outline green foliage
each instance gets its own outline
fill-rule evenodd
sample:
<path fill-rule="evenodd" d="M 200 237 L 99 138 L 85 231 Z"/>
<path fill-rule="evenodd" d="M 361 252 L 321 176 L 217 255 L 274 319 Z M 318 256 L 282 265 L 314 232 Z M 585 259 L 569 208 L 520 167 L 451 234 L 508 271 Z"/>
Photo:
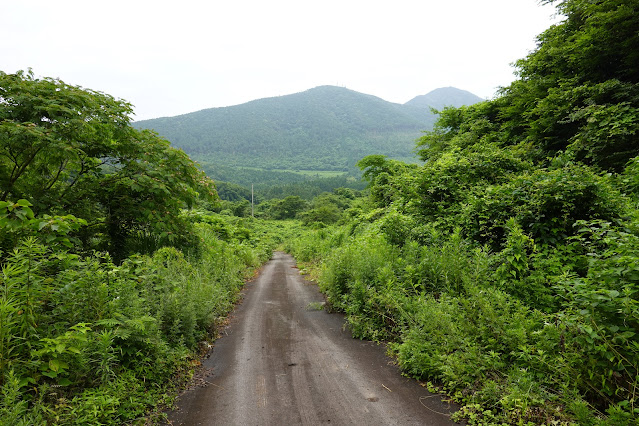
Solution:
<path fill-rule="evenodd" d="M 349 171 L 361 157 L 379 152 L 399 159 L 412 158 L 413 141 L 420 136 L 422 130 L 430 128 L 435 120 L 429 108 L 391 103 L 375 97 L 339 87 L 323 86 L 300 93 L 268 99 L 262 99 L 231 107 L 209 109 L 174 117 L 148 120 L 135 123 L 140 128 L 153 129 L 199 161 L 214 163 L 215 167 L 224 166 L 238 168 L 250 167 L 265 170 L 290 170 Z M 230 181 L 247 185 L 258 182 Z"/>
<path fill-rule="evenodd" d="M 214 186 L 188 157 L 151 132 L 132 129 L 129 122 L 130 105 L 104 94 L 70 86 L 56 79 L 35 79 L 32 73 L 0 74 L 0 393 L 0 424 L 126 424 L 139 421 L 165 399 L 174 372 L 187 367 L 204 342 L 214 337 L 216 324 L 233 306 L 247 272 L 269 258 L 275 245 L 283 240 L 286 228 L 200 210 L 184 210 L 196 205 L 218 208 Z"/>
<path fill-rule="evenodd" d="M 335 204 L 325 204 L 300 213 L 296 216 L 306 225 L 309 225 L 315 223 L 328 224 L 332 224 L 338 221 L 341 217 L 341 211 Z"/>
<path fill-rule="evenodd" d="M 527 158 L 546 166 L 552 158 L 568 151 L 578 160 L 608 171 L 620 172 L 628 161 L 639 153 L 636 147 L 639 99 L 639 73 L 636 66 L 637 44 L 634 30 L 636 5 L 618 1 L 603 1 L 571 0 L 560 2 L 558 8 L 567 15 L 565 21 L 553 26 L 538 37 L 538 48 L 525 58 L 516 63 L 520 78 L 502 90 L 499 97 L 494 100 L 459 109 L 449 108 L 443 110 L 433 130 L 422 137 L 418 145 L 420 158 L 431 160 L 454 147 L 464 149 L 477 143 L 495 143 L 501 146 L 513 146 Z"/>
<path fill-rule="evenodd" d="M 621 176 L 621 182 L 623 190 L 631 196 L 635 202 L 639 199 L 639 155 L 629 161 L 626 168 Z"/>
<path fill-rule="evenodd" d="M 396 160 L 388 159 L 382 155 L 372 155 L 364 158 L 357 163 L 363 173 L 363 178 L 368 181 L 371 193 L 371 199 L 380 207 L 385 207 L 398 200 L 406 192 L 412 190 L 413 177 L 409 172 L 418 170 L 418 166 L 413 164 L 406 164 Z"/>
<path fill-rule="evenodd" d="M 215 181 L 218 193 L 221 199 L 230 201 L 251 200 L 251 186 L 254 190 L 253 194 L 255 203 L 275 198 L 284 198 L 290 195 L 296 195 L 308 200 L 324 192 L 329 192 L 340 187 L 345 187 L 360 190 L 365 189 L 365 183 L 361 182 L 360 175 L 357 169 L 354 165 L 346 171 L 302 170 L 268 170 L 260 168 L 242 167 L 230 167 L 213 159 L 201 163 L 203 169 L 209 177 Z"/>
<path fill-rule="evenodd" d="M 485 102 L 460 108 L 447 107 L 440 111 L 438 119 L 432 131 L 427 131 L 417 142 L 418 154 L 423 161 L 436 160 L 442 153 L 455 147 L 463 149 L 476 144 L 480 140 L 486 143 L 493 143 L 498 142 L 492 134 L 496 129 L 494 122 L 496 115 L 495 102 Z"/>
<path fill-rule="evenodd" d="M 266 184 L 261 184 L 256 186 L 256 190 L 259 197 L 267 200 L 275 198 L 284 198 L 288 196 L 298 196 L 309 201 L 325 192 L 331 192 L 341 188 L 346 188 L 358 191 L 365 189 L 366 185 L 355 172 L 351 174 L 328 178 L 319 178 L 295 183 L 281 184 L 270 186 Z"/>
<path fill-rule="evenodd" d="M 639 241 L 637 136 L 639 88 L 636 4 L 618 1 L 565 0 L 557 4 L 566 19 L 539 36 L 537 49 L 517 64 L 519 77 L 495 99 L 464 108 L 443 108 L 438 124 L 418 141 L 418 154 L 425 164 L 406 164 L 388 157 L 402 151 L 386 118 L 387 105 L 343 90 L 330 94 L 369 105 L 371 114 L 358 117 L 397 150 L 391 152 L 371 143 L 362 151 L 342 153 L 358 139 L 337 126 L 316 129 L 323 137 L 311 138 L 300 112 L 310 96 L 324 97 L 332 88 L 291 97 L 299 122 L 290 125 L 290 141 L 272 148 L 283 110 L 261 111 L 245 128 L 260 127 L 261 168 L 319 169 L 347 170 L 356 155 L 358 164 L 369 185 L 369 199 L 343 188 L 307 199 L 280 186 L 280 198 L 261 202 L 256 216 L 304 220 L 268 222 L 246 216 L 246 193 L 235 187 L 226 187 L 236 201 L 196 200 L 198 192 L 211 187 L 188 158 L 151 133 L 131 130 L 128 120 L 129 106 L 108 96 L 20 73 L 10 76 L 1 73 L 0 150 L 2 193 L 0 204 L 1 279 L 0 284 L 0 415 L 16 424 L 130 422 L 159 400 L 154 383 L 164 383 L 234 302 L 245 266 L 259 266 L 277 243 L 320 270 L 319 287 L 327 294 L 327 307 L 345 312 L 354 336 L 387 342 L 406 374 L 431 381 L 464 406 L 457 416 L 474 424 L 633 424 L 638 419 L 639 335 Z M 276 161 L 294 153 L 300 139 L 314 156 L 306 165 Z M 174 130 L 188 139 L 191 121 L 206 112 L 185 117 Z M 337 117 L 347 111 L 335 103 L 317 114 Z M 311 151 L 314 142 L 337 136 L 340 141 Z M 239 131 L 240 153 L 256 142 Z M 221 214 L 200 210 L 180 211 L 195 202 Z M 216 161 L 237 160 L 230 152 L 220 152 Z M 114 256 L 85 249 L 110 246 Z M 235 108 L 247 112 L 265 102 Z M 220 118 L 215 125 L 225 127 L 230 121 Z M 124 256 L 133 252 L 147 252 L 148 256 Z"/>
<path fill-rule="evenodd" d="M 639 42 L 633 37 L 636 29 L 633 24 L 636 18 L 634 11 L 635 3 L 618 0 L 592 2 L 585 0 L 558 1 L 558 11 L 566 17 L 565 21 L 548 29 L 538 37 L 539 47 L 525 59 L 519 61 L 520 75 L 524 81 L 530 78 L 552 77 L 559 78 L 572 75 L 581 80 L 604 81 L 617 78 L 622 81 L 638 82 L 637 63 Z"/>
<path fill-rule="evenodd" d="M 256 267 L 268 258 L 275 243 L 273 239 L 253 237 L 250 229 L 223 217 L 209 213 L 186 216 L 197 233 L 201 248 L 198 258 L 188 258 L 174 247 L 165 247 L 146 257 L 129 257 L 117 267 L 106 252 L 83 256 L 62 251 L 54 245 L 42 245 L 44 239 L 33 236 L 22 240 L 2 261 L 0 280 L 0 386 L 6 399 L 0 406 L 1 412 L 15 424 L 35 422 L 74 423 L 118 423 L 137 419 L 162 399 L 162 390 L 174 371 L 188 361 L 190 351 L 197 351 L 199 342 L 209 339 L 219 318 L 231 309 L 241 286 L 246 267 Z M 25 213 L 21 227 L 38 218 Z M 26 205 L 8 203 L 13 213 Z M 39 396 L 55 394 L 53 399 Z M 256 223 L 245 223 L 252 228 Z"/>
<path fill-rule="evenodd" d="M 310 228 L 305 228 L 303 233 L 301 229 L 290 236 L 292 237 L 285 241 L 283 248 L 287 251 L 293 254 L 298 261 L 303 262 L 316 263 L 328 255 L 334 249 L 341 246 L 349 237 L 349 231 L 339 226 L 332 227 Z"/>
<path fill-rule="evenodd" d="M 639 316 L 638 311 L 639 253 L 639 166 L 636 139 L 639 120 L 636 2 L 569 0 L 556 3 L 566 19 L 540 35 L 537 49 L 517 64 L 520 78 L 504 89 L 496 99 L 461 108 L 443 108 L 438 123 L 418 141 L 418 153 L 425 165 L 409 165 L 374 154 L 359 162 L 370 188 L 370 200 L 347 209 L 339 225 L 310 232 L 289 245 L 295 254 L 322 265 L 320 284 L 333 308 L 344 311 L 355 336 L 388 341 L 402 369 L 411 376 L 431 381 L 464 406 L 454 418 L 474 424 L 575 424 L 599 425 L 636 424 L 639 413 L 637 394 L 639 370 Z"/>
<path fill-rule="evenodd" d="M 89 224 L 79 232 L 74 232 L 82 241 L 87 249 L 107 249 L 118 262 L 134 250 L 128 242 L 140 235 L 153 235 L 171 242 L 185 238 L 189 231 L 187 224 L 180 220 L 180 212 L 183 207 L 192 205 L 198 197 L 214 200 L 216 196 L 213 184 L 184 153 L 171 147 L 169 142 L 148 131 L 139 131 L 130 126 L 131 106 L 108 95 L 74 86 L 51 78 L 35 79 L 32 72 L 11 74 L 0 72 L 0 189 L 0 201 L 23 199 L 31 203 L 27 206 L 40 217 L 40 223 L 32 226 L 47 226 L 46 220 L 62 216 L 68 218 L 49 224 L 54 232 L 64 223 L 70 226 L 74 217 Z M 143 245 L 132 243 L 139 249 Z"/>
<path fill-rule="evenodd" d="M 307 208 L 307 202 L 298 196 L 289 196 L 281 200 L 277 200 L 272 203 L 269 209 L 269 215 L 275 219 L 292 219 L 299 213 Z"/>
<path fill-rule="evenodd" d="M 639 279 L 639 261 L 636 255 L 639 244 L 639 239 L 637 235 L 618 228 L 605 221 L 578 222 L 579 232 L 574 239 L 585 251 L 584 255 L 588 260 L 588 270 L 585 276 L 569 275 L 559 282 L 556 288 L 559 294 L 566 302 L 565 321 L 572 326 L 577 347 L 588 356 L 587 361 L 581 364 L 581 379 L 606 398 L 633 399 L 639 371 L 639 305 L 637 300 Z"/>
<path fill-rule="evenodd" d="M 500 185 L 490 186 L 481 192 L 477 192 L 470 198 L 463 214 L 466 231 L 469 237 L 481 243 L 488 243 L 494 248 L 500 248 L 505 234 L 505 226 L 508 219 L 515 218 L 516 223 L 537 241 L 546 244 L 558 244 L 574 233 L 573 225 L 579 220 L 599 219 L 615 221 L 622 217 L 625 207 L 625 201 L 607 177 L 598 175 L 590 168 L 578 165 L 568 165 L 557 169 L 538 169 L 531 173 L 524 173 L 512 178 L 509 182 Z"/>
<path fill-rule="evenodd" d="M 31 208 L 32 204 L 23 198 L 15 203 L 9 200 L 0 202 L 0 259 L 3 251 L 7 251 L 16 246 L 17 242 L 28 236 L 38 237 L 43 243 L 62 249 L 67 249 L 78 243 L 79 239 L 69 236 L 73 232 L 77 231 L 83 226 L 87 225 L 86 221 L 71 215 L 57 216 L 52 216 L 45 214 L 40 217 L 35 217 Z"/>
<path fill-rule="evenodd" d="M 99 170 L 102 157 L 107 157 L 121 148 L 118 141 L 130 138 L 127 115 L 131 113 L 130 105 L 103 94 L 67 85 L 56 79 L 35 79 L 32 73 L 19 72 L 12 75 L 0 72 L 0 147 L 2 166 L 0 174 L 1 187 L 0 200 L 23 198 L 31 198 L 43 204 L 38 209 L 55 204 L 71 204 L 80 200 L 80 194 L 74 188 L 83 184 L 83 180 L 90 180 L 93 174 Z"/>
<path fill-rule="evenodd" d="M 510 150 L 501 150 L 493 145 L 477 145 L 463 151 L 457 147 L 443 153 L 435 160 L 427 162 L 415 180 L 415 193 L 412 202 L 419 213 L 429 220 L 434 221 L 440 221 L 451 230 L 459 223 L 459 216 L 464 205 L 472 202 L 474 197 L 485 199 L 484 191 L 490 191 L 493 186 L 508 182 L 515 175 L 529 169 L 530 165 L 516 156 Z"/>

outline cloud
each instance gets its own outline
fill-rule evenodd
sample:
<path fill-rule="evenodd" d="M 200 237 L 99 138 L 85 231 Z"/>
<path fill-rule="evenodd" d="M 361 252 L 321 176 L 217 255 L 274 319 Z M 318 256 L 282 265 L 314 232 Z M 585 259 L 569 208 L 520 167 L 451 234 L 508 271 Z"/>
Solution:
<path fill-rule="evenodd" d="M 550 25 L 552 8 L 538 6 L 536 0 L 496 0 L 481 2 L 462 0 L 435 2 L 398 0 L 394 2 L 348 0 L 313 2 L 282 0 L 264 1 L 122 1 L 100 2 L 31 0 L 27 2 L 12 2 L 4 6 L 5 24 L 0 31 L 0 53 L 5 73 L 32 67 L 37 75 L 59 77 L 66 81 L 126 99 L 135 105 L 138 119 L 175 115 L 205 108 L 242 103 L 257 98 L 287 94 L 324 84 L 339 84 L 395 102 L 402 102 L 441 86 L 455 86 L 485 97 L 491 96 L 498 85 L 507 85 L 513 79 L 510 64 L 534 48 L 534 37 Z"/>

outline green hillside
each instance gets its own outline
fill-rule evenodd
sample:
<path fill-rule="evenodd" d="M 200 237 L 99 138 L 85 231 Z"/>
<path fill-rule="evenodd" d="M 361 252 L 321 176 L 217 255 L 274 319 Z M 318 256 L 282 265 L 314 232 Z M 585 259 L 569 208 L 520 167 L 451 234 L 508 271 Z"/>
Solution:
<path fill-rule="evenodd" d="M 135 122 L 135 127 L 152 129 L 194 158 L 202 162 L 216 165 L 248 167 L 269 170 L 351 170 L 357 161 L 367 155 L 380 153 L 396 159 L 409 159 L 413 157 L 414 142 L 426 130 L 431 129 L 435 119 L 429 108 L 419 105 L 404 105 L 388 102 L 377 97 L 360 93 L 342 87 L 320 86 L 303 92 L 285 96 L 257 100 L 236 106 L 207 109 L 179 116 Z M 461 106 L 456 98 L 450 104 Z"/>

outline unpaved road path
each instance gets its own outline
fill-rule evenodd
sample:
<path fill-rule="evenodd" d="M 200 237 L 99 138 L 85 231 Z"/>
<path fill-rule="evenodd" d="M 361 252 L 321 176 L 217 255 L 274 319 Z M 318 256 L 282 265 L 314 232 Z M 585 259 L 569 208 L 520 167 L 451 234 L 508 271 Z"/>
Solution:
<path fill-rule="evenodd" d="M 296 268 L 294 259 L 287 254 L 276 252 L 255 281 L 247 284 L 244 299 L 233 315 L 231 322 L 204 363 L 204 367 L 209 373 L 200 379 L 200 384 L 180 396 L 177 410 L 169 414 L 169 423 L 175 425 L 313 425 L 321 424 L 340 425 L 453 425 L 446 413 L 453 409 L 412 380 L 402 377 L 381 346 L 352 338 L 349 332 L 344 330 L 344 316 L 314 309 L 311 302 L 323 302 L 323 297 L 315 285 L 303 279 Z"/>

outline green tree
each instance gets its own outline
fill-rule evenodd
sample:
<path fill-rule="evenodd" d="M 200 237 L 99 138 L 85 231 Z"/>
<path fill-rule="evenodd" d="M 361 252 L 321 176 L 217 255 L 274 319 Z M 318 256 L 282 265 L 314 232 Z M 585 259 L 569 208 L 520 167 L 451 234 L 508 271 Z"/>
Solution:
<path fill-rule="evenodd" d="M 32 71 L 12 74 L 0 73 L 0 201 L 23 199 L 30 201 L 35 215 L 70 213 L 89 222 L 83 233 L 85 241 L 94 240 L 102 234 L 108 237 L 102 241 L 119 260 L 125 255 L 127 238 L 142 233 L 170 239 L 185 229 L 179 217 L 181 208 L 191 205 L 199 196 L 211 199 L 216 197 L 214 185 L 184 153 L 171 147 L 169 143 L 152 132 L 135 130 L 130 124 L 131 105 L 106 94 L 69 85 L 55 78 L 35 78 Z"/>
<path fill-rule="evenodd" d="M 477 143 L 495 143 L 501 146 L 513 146 L 522 155 L 542 166 L 548 166 L 554 157 L 566 154 L 579 161 L 606 171 L 621 172 L 629 160 L 639 154 L 636 141 L 639 129 L 639 40 L 637 36 L 639 1 L 606 0 L 568 0 L 549 2 L 558 4 L 558 11 L 565 16 L 565 20 L 551 27 L 538 37 L 538 47 L 525 58 L 516 63 L 518 79 L 500 92 L 500 96 L 494 100 L 459 109 L 445 109 L 433 131 L 422 137 L 418 145 L 421 158 L 431 160 L 446 150 L 455 147 L 464 149 Z"/>
<path fill-rule="evenodd" d="M 397 160 L 388 159 L 385 155 L 370 155 L 360 160 L 357 164 L 363 173 L 363 178 L 369 182 L 372 200 L 379 206 L 387 206 L 395 201 L 409 197 L 414 191 L 414 181 L 416 173 L 420 168 L 415 164 L 406 164 Z"/>
<path fill-rule="evenodd" d="M 271 216 L 275 219 L 290 219 L 294 218 L 297 214 L 303 211 L 308 208 L 308 203 L 299 196 L 287 196 L 287 197 L 274 203 L 270 208 L 270 212 Z"/>

